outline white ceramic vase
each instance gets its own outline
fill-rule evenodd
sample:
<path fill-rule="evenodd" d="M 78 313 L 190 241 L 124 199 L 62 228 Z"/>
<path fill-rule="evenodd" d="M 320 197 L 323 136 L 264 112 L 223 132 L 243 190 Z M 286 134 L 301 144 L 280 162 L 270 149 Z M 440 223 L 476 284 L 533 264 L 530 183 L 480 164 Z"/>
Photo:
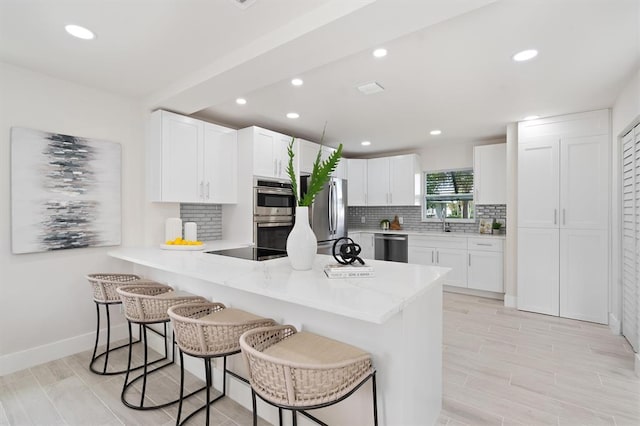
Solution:
<path fill-rule="evenodd" d="M 287 239 L 286 249 L 288 257 L 294 270 L 311 270 L 317 251 L 317 240 L 315 235 L 309 224 L 309 208 L 305 206 L 296 207 L 296 220 L 294 226 Z"/>

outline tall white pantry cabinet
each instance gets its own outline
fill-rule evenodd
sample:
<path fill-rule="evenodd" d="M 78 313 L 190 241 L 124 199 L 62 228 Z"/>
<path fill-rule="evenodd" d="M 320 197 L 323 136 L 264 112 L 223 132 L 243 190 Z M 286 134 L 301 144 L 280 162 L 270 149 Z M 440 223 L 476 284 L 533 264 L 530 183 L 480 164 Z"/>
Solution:
<path fill-rule="evenodd" d="M 605 324 L 608 320 L 609 269 L 609 216 L 611 201 L 608 189 L 610 184 L 610 110 L 595 111 L 521 122 L 518 127 L 518 205 L 517 264 L 518 309 Z"/>

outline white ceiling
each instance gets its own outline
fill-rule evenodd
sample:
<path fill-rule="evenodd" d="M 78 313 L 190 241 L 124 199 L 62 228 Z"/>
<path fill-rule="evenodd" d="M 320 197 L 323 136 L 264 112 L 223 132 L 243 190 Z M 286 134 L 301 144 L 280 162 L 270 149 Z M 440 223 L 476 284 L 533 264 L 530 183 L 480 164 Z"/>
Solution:
<path fill-rule="evenodd" d="M 385 151 L 401 151 L 436 144 L 492 139 L 504 135 L 505 125 L 532 114 L 545 116 L 610 107 L 623 86 L 640 65 L 640 0 L 258 0 L 244 11 L 229 0 L 0 0 L 0 60 L 141 100 L 149 109 L 162 107 L 239 128 L 254 124 L 317 141 L 327 120 L 327 143 L 343 142 L 347 153 L 366 156 Z M 73 39 L 64 33 L 63 26 L 68 23 L 84 25 L 96 32 L 98 38 L 90 42 Z M 524 48 L 537 48 L 541 55 L 527 63 L 513 63 L 511 55 Z M 386 90 L 382 93 L 366 96 L 354 89 L 358 84 L 377 80 Z M 378 60 L 371 56 L 372 48 L 386 46 L 389 56 Z M 294 76 L 305 79 L 303 87 L 292 87 L 288 81 Z M 240 107 L 233 102 L 238 95 L 247 98 L 248 104 Z M 284 118 L 290 110 L 301 114 L 297 121 Z M 428 133 L 438 127 L 444 133 L 436 138 Z M 365 139 L 373 142 L 368 149 L 359 145 Z"/>

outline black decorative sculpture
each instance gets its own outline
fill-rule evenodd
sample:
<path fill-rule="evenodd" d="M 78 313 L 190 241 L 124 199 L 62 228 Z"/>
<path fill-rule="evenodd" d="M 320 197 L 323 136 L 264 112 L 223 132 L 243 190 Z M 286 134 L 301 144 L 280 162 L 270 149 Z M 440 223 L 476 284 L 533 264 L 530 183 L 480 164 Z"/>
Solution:
<path fill-rule="evenodd" d="M 362 265 L 366 263 L 358 256 L 361 252 L 361 247 L 350 238 L 348 237 L 342 237 L 335 241 L 333 246 L 332 251 L 333 256 L 337 262 L 344 265 L 348 265 L 352 264 L 357 261 Z M 347 240 L 347 243 L 342 244 L 339 249 L 339 253 L 336 253 L 336 249 L 341 240 Z"/>

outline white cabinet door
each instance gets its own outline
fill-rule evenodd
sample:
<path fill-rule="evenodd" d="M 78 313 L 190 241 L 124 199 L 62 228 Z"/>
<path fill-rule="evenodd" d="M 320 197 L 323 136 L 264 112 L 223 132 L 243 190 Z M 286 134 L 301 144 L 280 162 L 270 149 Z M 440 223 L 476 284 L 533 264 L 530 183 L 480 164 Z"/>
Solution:
<path fill-rule="evenodd" d="M 303 175 L 310 175 L 313 169 L 313 165 L 317 157 L 318 151 L 321 145 L 305 140 L 300 139 L 299 142 L 299 173 Z"/>
<path fill-rule="evenodd" d="M 204 129 L 204 138 L 202 154 L 203 162 L 203 186 L 202 191 L 203 197 L 202 201 L 207 203 L 228 204 L 237 202 L 237 164 L 238 158 L 237 131 L 205 122 Z"/>
<path fill-rule="evenodd" d="M 373 260 L 375 256 L 374 255 L 374 233 L 362 232 L 360 233 L 361 247 L 362 251 L 361 252 L 361 258 L 366 259 Z"/>
<path fill-rule="evenodd" d="M 289 159 L 288 152 L 288 147 L 292 140 L 292 137 L 286 135 L 280 134 L 276 134 L 274 139 L 273 156 L 275 164 L 275 173 L 274 177 L 282 179 L 287 179 L 288 175 L 286 171 Z M 294 156 L 295 154 L 295 143 L 294 146 Z"/>
<path fill-rule="evenodd" d="M 162 148 L 161 201 L 180 202 L 201 202 L 202 180 L 202 159 L 200 152 L 203 136 L 203 122 L 192 118 L 162 111 L 162 132 L 161 139 Z"/>
<path fill-rule="evenodd" d="M 444 278 L 443 283 L 448 285 L 467 288 L 467 251 L 465 250 L 438 248 L 436 254 L 436 264 L 439 266 L 453 268 Z"/>
<path fill-rule="evenodd" d="M 389 192 L 388 205 L 401 205 L 405 206 L 414 205 L 420 205 L 420 173 L 416 165 L 417 160 L 415 155 L 405 155 L 389 157 Z"/>
<path fill-rule="evenodd" d="M 474 202 L 476 205 L 487 204 L 506 204 L 506 144 L 494 144 L 494 145 L 475 146 L 473 151 L 474 169 L 474 191 L 475 189 Z"/>
<path fill-rule="evenodd" d="M 518 240 L 517 285 L 518 309 L 558 316 L 559 312 L 560 270 L 559 229 L 552 229 L 518 228 Z"/>
<path fill-rule="evenodd" d="M 584 230 L 562 229 L 560 233 L 560 257 L 562 265 L 560 269 L 560 316 L 570 318 L 606 324 L 608 323 L 608 286 L 606 285 L 608 277 L 608 249 L 607 232 L 599 230 Z"/>
<path fill-rule="evenodd" d="M 367 206 L 367 159 L 347 159 L 348 167 L 348 206 Z"/>
<path fill-rule="evenodd" d="M 389 157 L 384 157 L 382 158 L 369 159 L 367 165 L 367 205 L 374 206 L 381 206 L 389 204 Z"/>
<path fill-rule="evenodd" d="M 607 140 L 607 135 L 566 138 L 561 139 L 560 208 L 560 217 L 559 221 L 562 228 L 581 229 L 606 229 L 608 225 L 607 221 L 610 204 L 608 191 L 609 173 L 609 162 Z"/>
<path fill-rule="evenodd" d="M 412 264 L 431 265 L 435 265 L 435 254 L 436 250 L 433 248 L 422 247 L 416 246 L 409 246 L 408 251 L 408 263 Z"/>
<path fill-rule="evenodd" d="M 276 177 L 277 165 L 274 159 L 274 149 L 275 133 L 264 129 L 257 128 L 254 130 L 253 151 L 253 174 L 257 176 L 272 177 Z"/>
<path fill-rule="evenodd" d="M 470 250 L 468 253 L 468 288 L 504 293 L 503 276 L 503 252 L 498 252 Z"/>
<path fill-rule="evenodd" d="M 559 216 L 559 137 L 549 136 L 527 139 L 518 145 L 518 226 L 530 228 L 552 228 L 558 226 Z"/>

